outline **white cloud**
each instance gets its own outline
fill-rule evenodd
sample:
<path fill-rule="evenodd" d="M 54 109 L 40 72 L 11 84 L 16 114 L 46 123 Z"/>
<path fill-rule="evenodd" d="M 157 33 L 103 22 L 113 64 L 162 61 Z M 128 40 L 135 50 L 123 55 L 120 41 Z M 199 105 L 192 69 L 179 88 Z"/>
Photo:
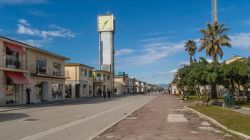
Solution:
<path fill-rule="evenodd" d="M 162 40 L 168 39 L 170 37 L 159 37 L 155 38 L 151 38 L 140 40 L 140 42 L 158 42 Z"/>
<path fill-rule="evenodd" d="M 170 70 L 169 73 L 172 74 L 177 74 L 175 73 L 179 70 L 177 69 L 172 69 L 174 70 Z"/>
<path fill-rule="evenodd" d="M 238 33 L 240 34 L 235 34 L 230 36 L 230 37 L 232 41 L 232 45 L 233 47 L 237 47 L 242 49 L 245 50 L 249 50 L 250 48 L 250 33 Z"/>
<path fill-rule="evenodd" d="M 55 16 L 55 14 L 51 14 L 41 10 L 29 9 L 28 12 L 30 15 L 44 17 L 48 17 Z"/>
<path fill-rule="evenodd" d="M 75 37 L 75 33 L 68 29 L 66 29 L 56 25 L 50 25 L 48 28 L 48 30 L 40 30 L 32 27 L 30 23 L 26 20 L 24 19 L 20 19 L 18 22 L 18 27 L 16 32 L 19 34 L 26 35 L 30 36 L 31 39 L 30 39 L 22 40 L 25 42 L 31 45 L 38 46 L 36 47 L 41 47 L 50 43 L 56 38 L 70 38 Z M 33 39 L 31 38 L 33 37 L 37 38 L 36 39 Z M 40 38 L 41 39 L 37 39 L 38 38 Z"/>
<path fill-rule="evenodd" d="M 149 64 L 154 62 L 159 61 L 171 55 L 173 55 L 180 51 L 184 50 L 184 42 L 183 41 L 175 43 L 166 42 L 143 44 L 143 49 L 135 51 L 137 52 L 132 56 L 130 56 L 122 58 L 119 59 L 118 66 L 119 64 L 123 65 L 126 64 L 126 66 L 133 66 Z"/>
<path fill-rule="evenodd" d="M 46 45 L 47 45 L 53 41 L 51 38 L 43 38 L 41 39 L 36 39 L 38 40 L 34 39 L 30 39 L 22 40 L 22 42 L 24 42 L 30 45 L 37 47 L 42 47 Z"/>
<path fill-rule="evenodd" d="M 48 3 L 48 0 L 0 0 L 0 4 L 4 5 L 5 4 L 11 5 L 12 4 L 26 4 L 24 5 L 31 4 L 37 4 Z"/>
<path fill-rule="evenodd" d="M 17 32 L 18 34 L 22 34 L 34 36 L 47 37 L 74 37 L 75 35 L 76 34 L 71 31 L 72 30 L 66 29 L 55 25 L 51 26 L 53 27 L 53 30 L 39 30 L 31 27 L 31 25 L 24 19 L 20 19 L 19 22 Z"/>
<path fill-rule="evenodd" d="M 182 61 L 178 63 L 181 65 L 189 65 L 191 63 L 188 61 Z"/>
<path fill-rule="evenodd" d="M 116 57 L 117 56 L 127 55 L 132 53 L 135 51 L 132 49 L 119 49 L 121 50 L 117 50 L 115 53 Z"/>

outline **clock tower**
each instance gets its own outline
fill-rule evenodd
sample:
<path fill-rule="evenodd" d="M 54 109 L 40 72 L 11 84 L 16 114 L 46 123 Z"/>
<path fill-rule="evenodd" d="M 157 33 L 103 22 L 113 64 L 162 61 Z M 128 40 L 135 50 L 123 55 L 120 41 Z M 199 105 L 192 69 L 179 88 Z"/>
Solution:
<path fill-rule="evenodd" d="M 115 24 L 115 19 L 113 15 L 111 14 L 105 14 L 107 15 L 102 15 L 98 16 L 98 23 L 99 41 L 99 65 L 101 70 L 104 70 L 110 72 L 112 75 L 112 91 L 113 93 L 114 81 L 114 75 L 115 71 L 114 66 L 114 42 Z"/>

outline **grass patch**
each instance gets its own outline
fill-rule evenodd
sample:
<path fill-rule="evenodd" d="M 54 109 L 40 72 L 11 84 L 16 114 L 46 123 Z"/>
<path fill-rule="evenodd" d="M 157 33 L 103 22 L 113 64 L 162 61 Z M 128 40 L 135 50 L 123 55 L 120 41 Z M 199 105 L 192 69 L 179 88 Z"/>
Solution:
<path fill-rule="evenodd" d="M 199 96 L 192 95 L 190 96 L 188 96 L 188 101 L 197 101 L 198 97 Z"/>
<path fill-rule="evenodd" d="M 190 107 L 214 119 L 217 121 L 230 129 L 240 132 L 245 134 L 250 135 L 250 115 L 243 114 L 219 107 L 211 106 L 206 107 L 202 106 L 197 106 L 199 107 Z"/>

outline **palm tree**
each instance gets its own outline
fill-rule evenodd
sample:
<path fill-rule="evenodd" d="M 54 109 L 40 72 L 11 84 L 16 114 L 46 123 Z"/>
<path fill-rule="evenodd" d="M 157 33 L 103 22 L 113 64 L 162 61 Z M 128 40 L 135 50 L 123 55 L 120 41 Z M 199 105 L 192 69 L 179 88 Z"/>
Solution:
<path fill-rule="evenodd" d="M 230 29 L 226 28 L 225 28 L 224 24 L 218 24 L 218 22 L 216 20 L 215 22 L 211 24 L 207 24 L 207 29 L 202 29 L 201 32 L 203 34 L 203 38 L 200 39 L 201 43 L 201 47 L 199 48 L 199 52 L 205 49 L 206 49 L 206 55 L 207 55 L 211 57 L 213 62 L 217 67 L 218 59 L 218 55 L 219 55 L 221 59 L 223 56 L 223 52 L 222 47 L 225 46 L 230 48 L 231 46 L 231 41 L 229 37 L 224 33 Z M 217 97 L 217 95 L 216 84 L 212 84 L 211 87 L 211 98 L 216 99 Z"/>
<path fill-rule="evenodd" d="M 207 29 L 204 29 L 200 30 L 203 35 L 203 38 L 200 39 L 201 43 L 201 47 L 199 48 L 199 52 L 205 49 L 206 49 L 206 55 L 212 57 L 213 63 L 217 63 L 218 54 L 219 55 L 221 59 L 223 56 L 223 52 L 221 47 L 225 46 L 230 48 L 231 46 L 231 41 L 229 37 L 224 33 L 230 29 L 226 28 L 225 28 L 224 24 L 219 24 L 216 22 L 212 24 L 207 24 Z"/>
<path fill-rule="evenodd" d="M 193 61 L 192 57 L 195 55 L 197 49 L 196 44 L 197 43 L 193 40 L 189 40 L 185 43 L 185 47 L 184 45 L 185 49 L 185 51 L 187 51 L 189 55 L 190 59 L 190 65 Z"/>

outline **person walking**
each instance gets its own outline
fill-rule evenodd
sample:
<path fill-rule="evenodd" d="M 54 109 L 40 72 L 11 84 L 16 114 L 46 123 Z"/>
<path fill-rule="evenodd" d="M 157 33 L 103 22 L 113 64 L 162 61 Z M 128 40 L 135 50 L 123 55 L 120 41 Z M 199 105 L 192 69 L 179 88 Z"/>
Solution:
<path fill-rule="evenodd" d="M 98 91 L 99 96 L 101 97 L 102 90 L 99 88 Z"/>
<path fill-rule="evenodd" d="M 109 89 L 108 93 L 108 97 L 110 101 L 111 95 L 111 91 Z"/>
<path fill-rule="evenodd" d="M 103 93 L 104 99 L 106 99 L 106 90 L 104 90 Z"/>

